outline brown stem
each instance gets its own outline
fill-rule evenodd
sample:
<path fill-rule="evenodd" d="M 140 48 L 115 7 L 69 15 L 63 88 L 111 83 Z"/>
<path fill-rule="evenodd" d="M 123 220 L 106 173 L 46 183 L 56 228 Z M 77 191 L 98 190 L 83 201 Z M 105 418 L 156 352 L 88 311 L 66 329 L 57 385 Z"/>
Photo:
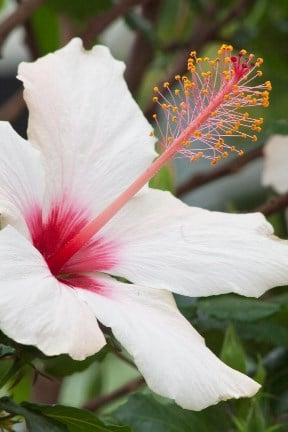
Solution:
<path fill-rule="evenodd" d="M 113 402 L 118 399 L 131 393 L 135 391 L 141 387 L 145 384 L 144 378 L 139 377 L 125 384 L 114 391 L 110 393 L 89 401 L 85 404 L 83 408 L 91 411 L 95 411 Z"/>
<path fill-rule="evenodd" d="M 274 197 L 263 204 L 254 210 L 262 213 L 266 216 L 276 213 L 283 210 L 288 207 L 288 193 Z"/>
<path fill-rule="evenodd" d="M 206 7 L 202 14 L 200 14 L 194 25 L 192 34 L 187 42 L 188 48 L 183 49 L 181 53 L 177 56 L 173 67 L 164 81 L 173 82 L 175 75 L 183 73 L 187 70 L 187 58 L 191 49 L 199 51 L 210 41 L 216 39 L 222 27 L 233 20 L 233 19 L 241 17 L 246 10 L 248 6 L 252 6 L 248 0 L 239 0 L 222 19 L 215 19 L 215 15 L 217 11 L 217 5 L 211 2 L 208 3 L 208 7 Z M 157 104 L 153 102 L 147 108 L 145 114 L 149 120 L 153 114 L 157 109 Z M 160 82 L 158 86 L 162 86 Z"/>
<path fill-rule="evenodd" d="M 140 30 L 136 35 L 128 58 L 125 76 L 126 81 L 132 94 L 136 93 L 142 81 L 144 75 L 154 56 L 154 47 L 152 41 L 148 39 L 146 35 Z M 155 24 L 158 16 L 161 4 L 161 0 L 150 0 L 142 5 L 142 16 L 152 24 Z"/>
<path fill-rule="evenodd" d="M 60 390 L 62 385 L 61 380 L 50 379 L 42 375 L 38 374 L 34 386 L 33 384 L 32 398 L 33 402 L 41 403 L 46 404 L 54 404 L 58 401 Z"/>
<path fill-rule="evenodd" d="M 12 122 L 17 119 L 22 112 L 25 108 L 25 103 L 23 97 L 23 93 L 22 89 L 16 91 L 13 95 L 0 106 L 0 120 L 2 120 Z"/>
<path fill-rule="evenodd" d="M 137 5 L 145 3 L 150 0 L 123 0 L 116 3 L 113 7 L 106 11 L 96 16 L 89 21 L 86 28 L 81 35 L 84 45 L 87 49 L 91 47 L 99 34 L 110 25 L 113 21 L 119 17 L 124 15 L 128 12 L 130 8 Z"/>
<path fill-rule="evenodd" d="M 18 26 L 23 24 L 26 22 L 36 9 L 37 9 L 47 0 L 23 0 L 19 5 L 16 10 L 7 17 L 0 25 L 0 46 L 2 45 L 6 38 L 10 33 L 13 30 Z"/>
<path fill-rule="evenodd" d="M 179 186 L 176 190 L 176 196 L 180 197 L 206 184 L 223 177 L 233 174 L 237 173 L 239 171 L 250 162 L 254 160 L 263 156 L 263 151 L 261 147 L 247 152 L 244 156 L 233 159 L 222 166 L 218 168 L 214 168 L 209 171 L 196 174 L 191 177 Z"/>

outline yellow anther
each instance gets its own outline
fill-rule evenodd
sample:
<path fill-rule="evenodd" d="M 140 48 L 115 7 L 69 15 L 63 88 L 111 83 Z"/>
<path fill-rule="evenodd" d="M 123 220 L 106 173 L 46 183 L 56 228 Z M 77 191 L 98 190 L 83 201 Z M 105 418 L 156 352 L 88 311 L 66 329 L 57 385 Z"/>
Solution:
<path fill-rule="evenodd" d="M 230 63 L 231 61 L 231 57 L 225 57 L 224 60 L 225 63 Z"/>
<path fill-rule="evenodd" d="M 152 117 L 152 118 L 156 120 L 157 118 L 157 114 L 153 114 Z"/>
<path fill-rule="evenodd" d="M 196 59 L 196 63 L 200 63 L 204 60 L 202 59 L 204 58 L 200 57 Z"/>
<path fill-rule="evenodd" d="M 211 165 L 214 166 L 217 164 L 217 160 L 215 157 L 212 161 L 211 159 Z"/>
<path fill-rule="evenodd" d="M 155 102 L 153 103 L 158 102 L 158 97 L 154 96 L 156 97 L 153 97 L 153 102 Z"/>
<path fill-rule="evenodd" d="M 179 81 L 180 79 L 181 81 L 181 76 L 179 75 L 175 75 L 175 80 Z"/>
<path fill-rule="evenodd" d="M 227 158 L 229 155 L 227 151 L 223 152 L 222 156 L 224 157 L 222 158 Z"/>
<path fill-rule="evenodd" d="M 191 51 L 190 54 L 191 57 L 195 58 L 197 54 L 197 52 L 195 51 Z"/>
<path fill-rule="evenodd" d="M 202 131 L 196 130 L 193 135 L 195 136 L 193 137 L 199 138 L 203 135 L 202 134 L 201 132 Z"/>
<path fill-rule="evenodd" d="M 175 93 L 176 96 L 179 96 L 180 92 L 180 90 L 179 89 L 175 89 L 174 93 Z"/>
<path fill-rule="evenodd" d="M 153 91 L 158 93 L 159 91 L 159 89 L 156 85 L 153 89 Z"/>
<path fill-rule="evenodd" d="M 170 82 L 164 82 L 163 86 L 164 88 L 168 88 L 170 84 L 168 83 Z"/>
<path fill-rule="evenodd" d="M 256 135 L 253 135 L 251 139 L 252 139 L 253 142 L 256 142 L 258 138 L 257 137 Z"/>
<path fill-rule="evenodd" d="M 272 89 L 272 86 L 270 81 L 266 81 L 264 84 L 265 88 L 269 91 L 273 90 Z"/>
<path fill-rule="evenodd" d="M 263 58 L 257 58 L 256 62 L 255 63 L 256 66 L 259 66 L 263 64 L 264 62 Z"/>
<path fill-rule="evenodd" d="M 244 154 L 244 152 L 241 148 L 238 152 L 238 153 L 239 156 L 243 156 Z"/>
<path fill-rule="evenodd" d="M 172 122 L 176 122 L 177 121 L 177 117 L 175 116 L 172 117 Z"/>
<path fill-rule="evenodd" d="M 247 55 L 247 50 L 243 49 L 242 48 L 239 52 L 240 56 L 241 54 L 242 56 Z"/>
<path fill-rule="evenodd" d="M 256 76 L 261 77 L 263 74 L 264 73 L 260 70 L 258 70 L 256 74 Z"/>

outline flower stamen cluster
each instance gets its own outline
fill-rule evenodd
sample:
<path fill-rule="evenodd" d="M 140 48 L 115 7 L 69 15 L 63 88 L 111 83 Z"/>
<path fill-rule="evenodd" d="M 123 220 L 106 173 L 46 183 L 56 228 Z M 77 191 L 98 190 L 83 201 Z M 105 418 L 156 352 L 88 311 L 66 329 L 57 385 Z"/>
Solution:
<path fill-rule="evenodd" d="M 154 87 L 153 101 L 158 104 L 162 115 L 152 114 L 158 130 L 160 142 L 165 149 L 177 140 L 182 139 L 178 153 L 188 157 L 192 162 L 201 158 L 208 159 L 213 165 L 233 152 L 242 155 L 243 151 L 230 142 L 238 137 L 257 142 L 257 133 L 262 130 L 263 118 L 253 118 L 246 110 L 251 107 L 269 107 L 269 92 L 272 88 L 270 81 L 260 84 L 254 84 L 254 80 L 262 76 L 262 71 L 258 68 L 264 63 L 262 58 L 255 59 L 253 54 L 249 54 L 243 49 L 236 55 L 232 55 L 233 47 L 229 45 L 222 45 L 218 52 L 218 58 L 198 57 L 195 51 L 191 51 L 187 64 L 187 74 L 181 76 L 176 74 L 174 83 L 164 82 L 162 91 L 158 87 Z"/>

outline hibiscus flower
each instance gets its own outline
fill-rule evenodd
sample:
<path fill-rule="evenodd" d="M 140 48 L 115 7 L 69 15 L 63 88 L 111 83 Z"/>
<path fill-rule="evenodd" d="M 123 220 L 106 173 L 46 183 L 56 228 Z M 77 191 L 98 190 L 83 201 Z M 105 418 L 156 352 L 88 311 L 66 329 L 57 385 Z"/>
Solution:
<path fill-rule="evenodd" d="M 123 64 L 113 59 L 107 48 L 98 45 L 86 53 L 79 39 L 74 39 L 66 47 L 31 64 L 24 63 L 19 66 L 19 78 L 24 82 L 24 95 L 29 111 L 28 142 L 18 136 L 7 122 L 0 122 L 0 204 L 3 228 L 0 232 L 0 328 L 10 337 L 22 344 L 36 345 L 46 355 L 68 354 L 78 361 L 99 351 L 106 343 L 97 321 L 111 328 L 115 336 L 132 356 L 151 389 L 157 393 L 173 399 L 182 407 L 198 410 L 232 397 L 252 396 L 260 387 L 253 380 L 225 365 L 206 346 L 204 340 L 178 310 L 171 292 L 196 297 L 232 292 L 248 296 L 258 296 L 273 286 L 288 284 L 288 245 L 274 236 L 271 227 L 261 214 L 238 215 L 215 212 L 189 207 L 168 193 L 144 187 L 134 197 L 129 186 L 148 170 L 156 156 L 151 128 L 129 93 L 123 78 Z M 122 201 L 128 187 L 130 200 Z"/>

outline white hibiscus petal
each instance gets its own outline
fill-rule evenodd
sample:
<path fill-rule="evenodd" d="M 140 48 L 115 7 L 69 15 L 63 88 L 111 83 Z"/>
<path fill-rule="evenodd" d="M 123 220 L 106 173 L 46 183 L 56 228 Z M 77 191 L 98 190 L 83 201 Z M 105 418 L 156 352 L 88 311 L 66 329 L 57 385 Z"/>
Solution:
<path fill-rule="evenodd" d="M 169 193 L 151 189 L 130 201 L 110 222 L 103 230 L 103 236 L 111 241 L 117 239 L 119 246 L 119 259 L 112 271 L 114 275 L 124 277 L 130 281 L 152 287 L 166 289 L 189 296 L 203 296 L 233 292 L 248 296 L 259 296 L 274 286 L 286 285 L 288 281 L 288 243 L 275 237 L 271 226 L 260 213 L 248 214 L 229 214 L 188 207 Z"/>
<path fill-rule="evenodd" d="M 264 148 L 264 164 L 262 181 L 263 185 L 268 186 L 272 186 L 276 191 L 280 193 L 284 193 L 288 191 L 288 136 L 278 135 L 273 135 L 268 141 Z"/>
<path fill-rule="evenodd" d="M 146 380 L 150 388 L 157 393 L 175 400 L 181 406 L 187 409 L 200 410 L 224 400 L 231 398 L 249 397 L 255 394 L 260 386 L 250 378 L 232 369 L 219 360 L 206 346 L 204 340 L 178 311 L 171 293 L 166 291 L 150 289 L 138 286 L 125 284 L 106 278 L 106 284 L 111 286 L 110 296 L 103 296 L 84 290 L 79 290 L 79 294 L 93 310 L 98 319 L 105 325 L 112 328 L 114 334 L 121 343 L 133 356 L 136 364 Z"/>
<path fill-rule="evenodd" d="M 42 256 L 29 242 L 14 229 L 9 226 L 0 231 L 0 327 L 3 332 L 19 343 L 37 346 L 43 352 L 47 355 L 56 355 L 64 353 L 68 353 L 72 358 L 80 360 L 100 350 L 105 343 L 104 337 L 92 312 L 78 296 L 77 291 L 57 281 L 51 274 Z"/>
<path fill-rule="evenodd" d="M 123 77 L 124 63 L 115 60 L 106 47 L 96 46 L 90 51 L 83 50 L 81 39 L 73 39 L 67 46 L 32 63 L 22 63 L 19 68 L 19 77 L 24 83 L 25 90 L 24 94 L 29 110 L 29 122 L 28 135 L 31 142 L 41 148 L 45 157 L 47 177 L 49 178 L 49 189 L 48 196 L 53 200 L 63 193 L 68 193 L 85 205 L 90 204 L 97 213 L 105 207 L 147 167 L 155 157 L 154 146 L 154 138 L 150 137 L 151 128 L 129 92 Z"/>
<path fill-rule="evenodd" d="M 16 133 L 8 122 L 0 121 L 0 210 L 1 214 L 4 218 L 4 223 L 12 224 L 23 233 L 28 235 L 28 231 L 26 223 L 29 223 L 34 211 L 41 204 L 43 191 L 43 171 L 41 166 L 40 153 L 35 149 L 33 149 L 29 143 L 23 139 Z"/>

